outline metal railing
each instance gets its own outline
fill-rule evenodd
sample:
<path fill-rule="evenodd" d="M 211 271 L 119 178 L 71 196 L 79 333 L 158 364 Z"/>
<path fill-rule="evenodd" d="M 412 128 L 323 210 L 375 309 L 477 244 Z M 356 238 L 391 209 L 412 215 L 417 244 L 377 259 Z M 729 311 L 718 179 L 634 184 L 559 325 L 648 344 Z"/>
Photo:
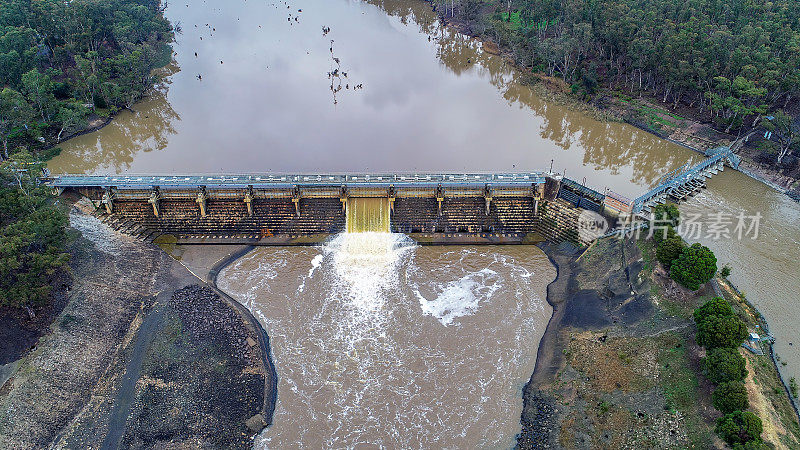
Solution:
<path fill-rule="evenodd" d="M 683 170 L 677 174 L 671 173 L 658 185 L 646 193 L 634 200 L 633 213 L 639 213 L 649 201 L 665 193 L 674 188 L 682 186 L 699 177 L 701 173 L 725 160 L 729 160 L 734 156 L 731 148 L 727 148 L 715 153 L 710 157 L 691 167 L 683 166 Z"/>
<path fill-rule="evenodd" d="M 406 186 L 447 185 L 453 186 L 496 185 L 520 186 L 544 183 L 545 172 L 529 172 L 527 173 L 488 173 L 398 174 L 236 174 L 229 175 L 209 174 L 183 175 L 111 175 L 107 176 L 77 175 L 57 175 L 42 179 L 46 185 L 58 188 L 83 187 L 110 187 L 134 189 L 147 189 L 157 186 L 163 188 L 197 188 L 204 186 L 211 188 L 229 188 L 253 186 L 255 188 L 282 188 L 296 186 L 340 186 L 345 185 L 387 187 L 391 185 L 398 187 Z"/>

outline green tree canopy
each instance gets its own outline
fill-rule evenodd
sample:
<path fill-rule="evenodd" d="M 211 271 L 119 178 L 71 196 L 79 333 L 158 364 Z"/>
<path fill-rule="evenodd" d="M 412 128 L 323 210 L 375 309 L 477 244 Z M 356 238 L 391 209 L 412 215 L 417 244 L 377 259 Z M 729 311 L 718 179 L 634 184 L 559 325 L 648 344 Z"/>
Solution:
<path fill-rule="evenodd" d="M 4 0 L 0 5 L 0 86 L 5 87 L 0 109 L 0 135 L 3 145 L 0 159 L 6 159 L 18 148 L 36 149 L 57 143 L 65 134 L 84 126 L 88 113 L 110 114 L 139 100 L 155 81 L 152 70 L 167 63 L 171 54 L 168 44 L 172 38 L 172 27 L 163 16 L 161 0 L 36 0 Z"/>
<path fill-rule="evenodd" d="M 717 273 L 717 259 L 712 251 L 699 243 L 696 243 L 691 246 L 684 248 L 678 258 L 672 262 L 670 272 L 670 276 L 676 281 L 682 285 L 692 290 L 697 290 L 703 284 L 709 281 Z"/>
<path fill-rule="evenodd" d="M 729 131 L 744 126 L 751 127 L 767 110 L 783 108 L 800 93 L 800 3 L 794 0 L 752 1 L 696 0 L 610 0 L 602 1 L 511 0 L 507 2 L 491 2 L 484 0 L 433 0 L 446 16 L 455 16 L 470 27 L 470 32 L 488 37 L 509 49 L 518 63 L 553 76 L 560 76 L 578 92 L 590 92 L 598 82 L 615 90 L 655 97 L 675 108 L 681 103 L 692 106 Z"/>
<path fill-rule="evenodd" d="M 756 415 L 748 411 L 736 411 L 718 419 L 715 431 L 721 438 L 731 446 L 744 445 L 753 442 L 758 443 L 761 439 L 761 434 L 763 430 L 763 425 L 761 419 Z"/>
<path fill-rule="evenodd" d="M 700 323 L 704 318 L 712 315 L 729 316 L 733 315 L 734 313 L 732 308 L 728 301 L 721 297 L 716 297 L 707 301 L 693 312 L 693 316 L 696 323 Z"/>
<path fill-rule="evenodd" d="M 703 364 L 707 378 L 714 383 L 717 384 L 733 381 L 743 381 L 747 375 L 746 363 L 744 358 L 740 355 L 738 350 L 733 348 L 718 347 L 709 350 Z"/>
<path fill-rule="evenodd" d="M 734 348 L 739 346 L 747 337 L 747 330 L 746 326 L 742 320 L 735 316 L 728 316 L 712 315 L 706 317 L 697 324 L 697 342 L 701 345 L 709 349 L 722 347 L 729 348 Z"/>
<path fill-rule="evenodd" d="M 741 381 L 728 381 L 719 384 L 714 391 L 712 395 L 713 404 L 716 409 L 725 414 L 731 413 L 737 411 L 745 410 L 749 405 L 747 391 L 744 385 Z"/>
<path fill-rule="evenodd" d="M 764 122 L 764 127 L 773 133 L 774 137 L 778 144 L 778 149 L 776 161 L 779 165 L 790 152 L 800 149 L 800 123 L 792 117 L 784 112 L 779 110 L 775 113 L 773 117 Z"/>
<path fill-rule="evenodd" d="M 674 235 L 658 243 L 656 251 L 656 256 L 657 258 L 668 271 L 672 264 L 682 253 L 685 247 L 683 240 L 680 236 Z"/>
<path fill-rule="evenodd" d="M 67 233 L 68 221 L 66 214 L 55 206 L 45 188 L 37 185 L 35 179 L 41 169 L 41 165 L 35 164 L 31 156 L 23 152 L 0 165 L 0 305 L 25 309 L 30 315 L 34 315 L 33 308 L 44 303 L 49 299 L 53 276 L 65 266 L 69 256 L 64 250 L 68 237 Z"/>
<path fill-rule="evenodd" d="M 680 213 L 676 205 L 672 203 L 658 204 L 652 210 L 653 218 L 656 223 L 664 226 L 668 225 L 672 227 L 677 227 L 680 222 Z"/>

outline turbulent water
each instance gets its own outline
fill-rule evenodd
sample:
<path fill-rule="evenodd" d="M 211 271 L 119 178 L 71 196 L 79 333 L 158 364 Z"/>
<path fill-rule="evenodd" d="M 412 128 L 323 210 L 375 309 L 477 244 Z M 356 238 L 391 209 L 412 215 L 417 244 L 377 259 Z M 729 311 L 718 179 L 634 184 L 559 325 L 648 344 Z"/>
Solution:
<path fill-rule="evenodd" d="M 419 448 L 511 447 L 519 427 L 522 388 L 533 370 L 538 342 L 551 312 L 544 299 L 546 286 L 556 274 L 545 255 L 535 247 L 489 247 L 469 248 L 417 247 L 403 235 L 370 232 L 342 234 L 319 248 L 262 248 L 239 260 L 220 275 L 219 286 L 250 307 L 268 329 L 279 378 L 277 407 L 273 425 L 257 437 L 257 447 L 275 448 L 296 447 L 315 448 L 373 446 Z"/>

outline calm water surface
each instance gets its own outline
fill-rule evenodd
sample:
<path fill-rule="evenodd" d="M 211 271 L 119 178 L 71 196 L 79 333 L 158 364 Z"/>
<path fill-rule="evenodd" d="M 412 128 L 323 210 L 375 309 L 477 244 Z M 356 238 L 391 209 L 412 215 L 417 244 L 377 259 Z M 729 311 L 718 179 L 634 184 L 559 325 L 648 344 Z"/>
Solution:
<path fill-rule="evenodd" d="M 131 112 L 123 112 L 105 129 L 65 142 L 62 154 L 49 164 L 54 173 L 260 172 L 451 171 L 541 170 L 554 161 L 554 169 L 600 190 L 608 187 L 632 198 L 697 154 L 624 124 L 598 122 L 578 112 L 543 101 L 521 82 L 523 77 L 500 58 L 482 52 L 479 43 L 442 27 L 426 4 L 420 1 L 303 1 L 286 4 L 255 1 L 212 2 L 187 0 L 171 4 L 166 15 L 184 31 L 176 39 L 174 63 L 165 70 L 165 83 Z M 523 331 L 542 328 L 506 320 L 488 293 L 458 294 L 458 300 L 485 304 L 446 325 L 419 300 L 411 286 L 428 286 L 424 299 L 434 299 L 465 276 L 479 291 L 493 282 L 475 274 L 488 267 L 525 295 L 514 304 L 506 295 L 497 304 L 523 313 L 536 311 L 547 269 L 525 261 L 538 256 L 537 249 L 454 249 L 402 249 L 396 286 L 372 299 L 384 306 L 362 315 L 345 294 L 330 292 L 336 271 L 331 249 L 260 250 L 229 271 L 230 288 L 247 300 L 275 336 L 276 361 L 282 376 L 276 424 L 263 438 L 266 443 L 288 442 L 301 436 L 308 445 L 354 443 L 377 428 L 400 433 L 410 446 L 433 442 L 422 424 L 447 431 L 446 442 L 506 443 L 518 428 L 519 383 L 532 369 L 535 344 Z M 727 171 L 709 182 L 710 190 L 681 207 L 684 212 L 716 210 L 763 214 L 759 238 L 751 241 L 713 240 L 701 237 L 733 271 L 732 279 L 770 320 L 787 373 L 800 378 L 799 312 L 800 274 L 797 265 L 800 236 L 800 205 L 738 173 Z M 399 427 L 366 416 L 356 405 L 378 407 L 372 393 L 389 400 L 382 411 L 387 414 L 414 403 L 414 417 Z M 502 354 L 510 376 L 492 387 L 502 408 L 477 400 L 489 377 L 487 361 Z M 290 406 L 311 404 L 318 393 L 338 401 L 328 409 L 296 413 L 319 426 L 301 432 L 301 424 L 290 425 Z M 385 370 L 372 373 L 364 359 L 345 360 L 336 354 L 347 346 Z M 487 431 L 482 435 L 472 426 L 441 428 L 443 421 L 466 422 L 483 423 Z M 501 336 L 490 353 L 480 343 L 487 331 Z M 360 373 L 365 387 L 340 386 L 350 373 Z M 537 279 L 524 289 L 514 274 L 523 269 Z M 363 425 L 346 432 L 334 428 L 347 426 L 342 417 Z M 510 258 L 517 262 L 499 269 L 495 258 Z M 470 392 L 456 392 L 460 376 Z M 454 401 L 458 408 L 439 403 L 444 397 Z M 423 357 L 428 351 L 449 361 Z M 303 312 L 305 321 L 292 318 L 293 312 Z M 342 328 L 323 325 L 341 319 Z M 352 393 L 354 404 L 340 401 Z M 404 324 L 395 335 L 390 325 Z M 464 361 L 472 361 L 470 370 L 463 371 Z M 315 260 L 324 265 L 311 272 Z"/>
<path fill-rule="evenodd" d="M 171 5 L 166 15 L 183 28 L 175 46 L 175 61 L 162 88 L 130 112 L 125 112 L 103 130 L 71 140 L 64 145 L 64 152 L 49 165 L 54 172 L 104 173 L 113 172 L 253 172 L 462 171 L 542 170 L 550 166 L 580 181 L 584 178 L 600 191 L 608 186 L 633 196 L 669 168 L 678 167 L 695 154 L 624 124 L 598 122 L 580 113 L 545 102 L 520 83 L 522 77 L 499 57 L 483 53 L 479 43 L 442 27 L 426 3 L 419 1 L 354 2 L 341 0 L 292 2 L 289 9 L 285 4 L 262 1 L 205 2 L 192 0 Z"/>

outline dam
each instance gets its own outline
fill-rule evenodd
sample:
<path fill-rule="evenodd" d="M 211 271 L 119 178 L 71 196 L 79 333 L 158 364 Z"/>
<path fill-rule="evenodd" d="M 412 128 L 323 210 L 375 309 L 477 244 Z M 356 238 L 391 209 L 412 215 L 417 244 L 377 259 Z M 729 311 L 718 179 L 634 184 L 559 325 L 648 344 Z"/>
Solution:
<path fill-rule="evenodd" d="M 108 223 L 119 230 L 151 240 L 160 236 L 180 244 L 214 244 L 289 245 L 315 244 L 346 230 L 348 223 L 356 224 L 365 221 L 365 209 L 378 208 L 386 211 L 369 217 L 379 217 L 381 222 L 369 225 L 369 229 L 406 234 L 420 244 L 482 244 L 531 243 L 547 240 L 587 244 L 595 237 L 579 233 L 581 213 L 588 210 L 601 215 L 613 224 L 620 217 L 626 217 L 633 209 L 633 202 L 611 192 L 601 193 L 560 175 L 547 172 L 476 174 L 227 175 L 55 176 L 46 178 L 44 182 L 58 192 L 72 191 L 89 198 Z"/>
<path fill-rule="evenodd" d="M 650 219 L 652 208 L 669 200 L 679 202 L 691 197 L 706 186 L 706 180 L 724 169 L 725 163 L 736 168 L 738 161 L 730 147 L 721 147 L 707 154 L 708 158 L 693 166 L 687 164 L 662 178 L 657 186 L 633 201 L 608 189 L 603 193 L 551 171 L 512 173 L 372 174 L 335 174 L 163 175 L 126 175 L 104 176 L 72 175 L 44 176 L 41 181 L 59 193 L 73 191 L 91 200 L 110 225 L 121 231 L 151 240 L 162 237 L 172 243 L 194 244 L 306 245 L 320 243 L 338 233 L 373 230 L 406 234 L 419 244 L 502 244 L 568 241 L 578 245 L 586 245 L 608 229 L 619 229 L 620 222 L 635 218 Z M 347 229 L 361 224 L 364 228 Z"/>

